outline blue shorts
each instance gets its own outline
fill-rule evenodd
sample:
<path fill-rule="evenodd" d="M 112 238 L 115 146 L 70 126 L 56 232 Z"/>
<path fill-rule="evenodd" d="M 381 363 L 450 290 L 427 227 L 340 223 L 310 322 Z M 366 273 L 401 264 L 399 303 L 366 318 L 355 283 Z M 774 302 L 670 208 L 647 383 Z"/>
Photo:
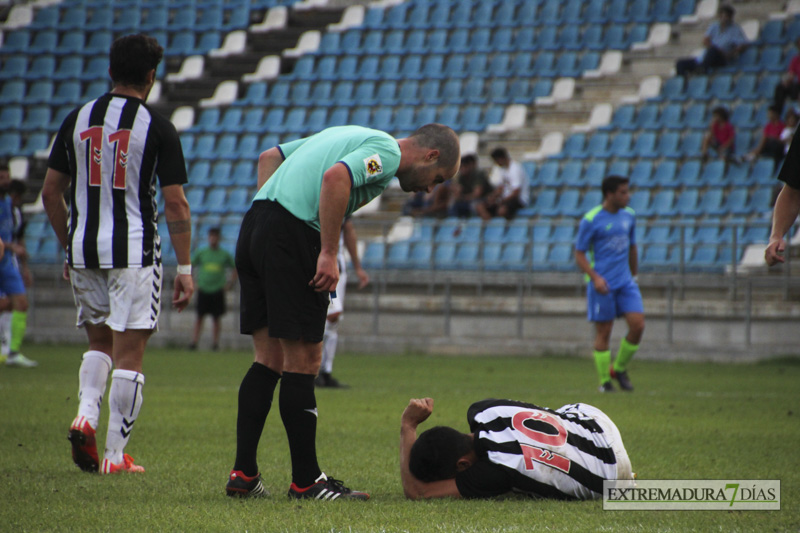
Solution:
<path fill-rule="evenodd" d="M 641 294 L 638 286 L 635 281 L 631 280 L 628 284 L 622 287 L 611 291 L 607 294 L 601 294 L 595 290 L 593 283 L 589 283 L 587 288 L 588 320 L 592 322 L 606 322 L 611 321 L 627 313 L 643 313 L 644 311 Z"/>
<path fill-rule="evenodd" d="M 10 296 L 20 294 L 25 294 L 26 292 L 23 280 L 15 261 L 10 257 L 0 261 L 0 292 Z"/>

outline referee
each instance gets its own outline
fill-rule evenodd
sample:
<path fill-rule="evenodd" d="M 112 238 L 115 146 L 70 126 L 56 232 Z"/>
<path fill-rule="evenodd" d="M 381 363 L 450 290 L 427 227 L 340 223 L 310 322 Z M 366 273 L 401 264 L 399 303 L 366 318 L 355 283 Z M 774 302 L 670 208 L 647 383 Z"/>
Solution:
<path fill-rule="evenodd" d="M 318 467 L 315 444 L 317 417 L 314 381 L 320 367 L 323 336 L 330 292 L 335 290 L 339 277 L 337 257 L 340 230 L 344 218 L 382 193 L 396 176 L 404 192 L 431 191 L 435 186 L 454 176 L 459 168 L 460 153 L 458 137 L 449 127 L 428 123 L 404 139 L 396 139 L 381 131 L 355 126 L 332 127 L 308 137 L 274 147 L 260 154 L 258 168 L 258 193 L 243 220 L 236 251 L 236 264 L 241 288 L 240 331 L 253 337 L 255 360 L 239 386 L 236 459 L 226 489 L 229 496 L 253 497 L 265 494 L 256 460 L 258 443 L 280 379 L 279 410 L 288 437 L 292 469 L 292 481 L 288 496 L 300 499 L 369 499 L 367 493 L 351 491 L 340 482 L 326 476 Z"/>

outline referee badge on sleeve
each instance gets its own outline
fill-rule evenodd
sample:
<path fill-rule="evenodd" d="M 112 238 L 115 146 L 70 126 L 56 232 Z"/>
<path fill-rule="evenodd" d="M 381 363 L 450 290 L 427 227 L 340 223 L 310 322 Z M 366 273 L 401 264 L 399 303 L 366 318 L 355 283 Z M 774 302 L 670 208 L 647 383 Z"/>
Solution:
<path fill-rule="evenodd" d="M 375 176 L 382 173 L 383 169 L 382 162 L 380 157 L 377 153 L 364 159 L 364 162 L 367 176 L 370 177 Z"/>

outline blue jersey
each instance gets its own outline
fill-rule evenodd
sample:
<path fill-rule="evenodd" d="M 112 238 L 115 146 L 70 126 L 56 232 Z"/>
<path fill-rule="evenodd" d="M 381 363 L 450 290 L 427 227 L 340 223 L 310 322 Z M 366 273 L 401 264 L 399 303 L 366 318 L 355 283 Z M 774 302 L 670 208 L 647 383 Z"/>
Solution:
<path fill-rule="evenodd" d="M 1 264 L 11 260 L 12 255 L 8 249 L 8 245 L 13 241 L 14 228 L 13 209 L 11 197 L 6 195 L 0 198 L 0 238 L 6 246 L 6 252 L 0 262 Z"/>
<path fill-rule="evenodd" d="M 635 221 L 634 210 L 627 207 L 614 213 L 607 212 L 602 206 L 598 206 L 586 213 L 581 221 L 576 241 L 576 249 L 586 253 L 595 271 L 605 279 L 610 289 L 615 290 L 628 284 L 633 278 L 630 268 L 629 259 L 630 247 L 636 244 L 635 237 Z"/>

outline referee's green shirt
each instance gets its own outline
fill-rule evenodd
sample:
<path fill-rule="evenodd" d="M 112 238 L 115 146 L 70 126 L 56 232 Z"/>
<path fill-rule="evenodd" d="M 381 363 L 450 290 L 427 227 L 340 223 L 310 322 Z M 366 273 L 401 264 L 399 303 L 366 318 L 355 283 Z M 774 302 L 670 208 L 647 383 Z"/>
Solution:
<path fill-rule="evenodd" d="M 324 172 L 338 162 L 343 163 L 349 171 L 352 187 L 345 215 L 349 215 L 379 195 L 384 191 L 399 168 L 401 153 L 396 139 L 382 131 L 356 126 L 341 126 L 326 129 L 312 136 L 282 144 L 278 146 L 285 159 L 263 187 L 256 193 L 254 200 L 267 199 L 277 201 L 290 212 L 316 229 L 320 229 L 319 211 L 320 193 Z"/>

